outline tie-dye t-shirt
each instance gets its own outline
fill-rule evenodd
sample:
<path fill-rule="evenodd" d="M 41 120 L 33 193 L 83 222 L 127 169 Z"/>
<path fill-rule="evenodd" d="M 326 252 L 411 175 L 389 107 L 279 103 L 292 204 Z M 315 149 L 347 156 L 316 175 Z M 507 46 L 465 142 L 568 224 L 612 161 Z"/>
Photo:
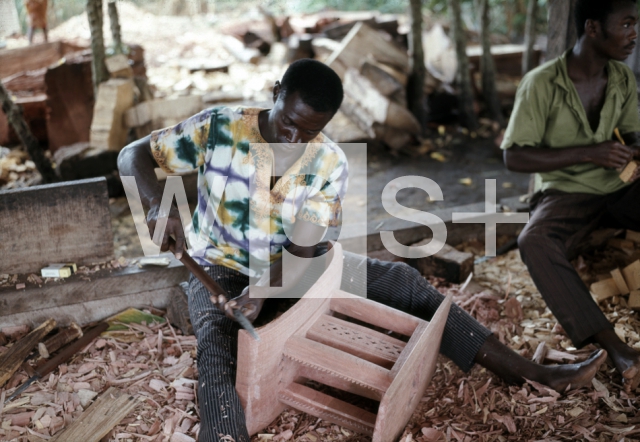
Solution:
<path fill-rule="evenodd" d="M 174 126 L 153 132 L 151 136 L 151 151 L 158 165 L 169 174 L 182 173 L 198 168 L 198 204 L 187 232 L 191 256 L 202 265 L 220 264 L 252 277 L 259 277 L 264 268 L 281 257 L 283 247 L 289 244 L 285 231 L 291 233 L 296 218 L 322 226 L 333 226 L 338 224 L 341 212 L 341 201 L 345 196 L 348 180 L 348 168 L 345 153 L 321 133 L 307 145 L 303 154 L 283 175 L 270 191 L 273 162 L 273 154 L 270 147 L 260 134 L 257 115 L 264 109 L 219 107 L 205 110 Z"/>

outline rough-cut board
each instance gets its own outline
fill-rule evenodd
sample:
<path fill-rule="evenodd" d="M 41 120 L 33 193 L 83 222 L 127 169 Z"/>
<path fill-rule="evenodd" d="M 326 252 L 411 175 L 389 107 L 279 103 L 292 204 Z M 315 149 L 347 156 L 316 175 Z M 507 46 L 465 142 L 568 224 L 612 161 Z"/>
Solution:
<path fill-rule="evenodd" d="M 60 281 L 51 281 L 39 287 L 29 283 L 25 289 L 17 290 L 12 286 L 0 289 L 0 322 L 4 316 L 26 313 L 34 317 L 42 310 L 60 308 L 64 309 L 79 304 L 79 308 L 89 302 L 123 297 L 129 300 L 133 294 L 171 289 L 188 278 L 188 273 L 178 260 L 172 259 L 168 267 L 156 267 L 152 266 L 141 268 L 135 265 L 119 269 L 104 269 L 89 275 L 77 274 Z M 51 315 L 58 320 L 59 315 Z M 88 321 L 79 321 L 83 323 Z"/>
<path fill-rule="evenodd" d="M 68 53 L 80 50 L 85 48 L 64 42 L 57 41 L 48 43 L 13 49 L 0 52 L 0 79 L 7 77 L 20 72 L 34 70 L 44 68 L 56 62 Z"/>
<path fill-rule="evenodd" d="M 33 349 L 56 325 L 56 321 L 52 319 L 48 319 L 16 343 L 0 357 L 0 387 L 4 385 L 13 375 L 24 362 L 26 358 Z"/>
<path fill-rule="evenodd" d="M 138 396 L 132 396 L 114 387 L 110 387 L 108 390 L 101 394 L 99 398 L 77 419 L 68 427 L 49 441 L 54 442 L 99 442 L 104 437 L 125 417 L 136 408 L 136 407 L 143 399 Z"/>
<path fill-rule="evenodd" d="M 635 290 L 630 293 L 628 301 L 628 306 L 633 309 L 637 310 L 640 309 L 640 290 Z"/>
<path fill-rule="evenodd" d="M 124 113 L 133 106 L 134 99 L 133 84 L 133 80 L 129 79 L 111 79 L 99 85 L 91 126 L 90 141 L 91 147 L 99 148 L 107 150 L 119 150 L 123 148 L 126 142 L 127 136 L 127 129 L 124 123 Z"/>
<path fill-rule="evenodd" d="M 104 261 L 113 257 L 113 242 L 106 181 L 103 177 L 84 180 L 36 186 L 30 188 L 0 191 L 0 225 L 3 229 L 0 233 L 0 272 L 5 273 L 38 273 L 42 267 L 55 262 L 75 262 L 80 264 Z"/>
<path fill-rule="evenodd" d="M 407 72 L 408 68 L 409 60 L 406 50 L 401 49 L 391 41 L 385 38 L 385 35 L 365 24 L 360 22 L 353 27 L 342 41 L 340 47 L 327 59 L 326 64 L 333 68 L 343 80 L 347 69 L 352 68 L 359 70 L 362 63 L 368 54 L 378 62 L 387 64 L 402 72 Z"/>
<path fill-rule="evenodd" d="M 94 92 L 91 74 L 91 53 L 67 60 L 63 63 L 48 69 L 44 77 L 47 94 L 47 131 L 49 143 L 49 149 L 54 152 L 61 147 L 70 145 L 80 142 L 88 142 L 90 138 L 90 130 L 94 105 Z"/>

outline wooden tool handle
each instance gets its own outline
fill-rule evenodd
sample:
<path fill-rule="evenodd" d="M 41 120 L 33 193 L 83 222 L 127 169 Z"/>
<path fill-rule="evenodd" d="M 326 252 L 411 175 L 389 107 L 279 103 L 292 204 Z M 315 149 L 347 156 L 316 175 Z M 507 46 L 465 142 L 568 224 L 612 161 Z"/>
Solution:
<path fill-rule="evenodd" d="M 211 294 L 217 296 L 221 294 L 228 298 L 227 292 L 207 274 L 205 270 L 197 263 L 193 259 L 184 249 L 182 255 L 179 259 L 188 270 L 204 285 Z M 171 251 L 174 251 L 175 241 L 170 237 L 169 247 Z"/>
<path fill-rule="evenodd" d="M 42 378 L 57 368 L 61 364 L 72 358 L 76 354 L 89 344 L 103 332 L 107 330 L 110 325 L 106 322 L 102 322 L 97 325 L 85 333 L 82 337 L 66 346 L 56 355 L 35 370 L 36 374 Z"/>
<path fill-rule="evenodd" d="M 626 145 L 626 144 L 620 133 L 618 128 L 615 128 L 614 131 L 614 133 L 617 138 L 622 145 Z"/>

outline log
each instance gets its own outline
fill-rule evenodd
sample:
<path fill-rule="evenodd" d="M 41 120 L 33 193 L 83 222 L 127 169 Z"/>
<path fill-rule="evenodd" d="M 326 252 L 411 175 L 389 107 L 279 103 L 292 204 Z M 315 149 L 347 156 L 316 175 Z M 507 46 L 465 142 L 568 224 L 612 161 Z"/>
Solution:
<path fill-rule="evenodd" d="M 432 256 L 410 260 L 409 264 L 419 270 L 422 275 L 441 277 L 452 283 L 463 283 L 473 271 L 474 261 L 473 254 L 466 252 L 461 252 L 446 244 L 439 252 Z M 415 246 L 422 245 L 431 241 L 429 238 L 414 245 Z"/>
<path fill-rule="evenodd" d="M 50 440 L 52 442 L 98 442 L 104 437 L 125 417 L 136 408 L 141 401 L 140 396 L 132 396 L 121 390 L 114 387 L 110 387 L 78 418 L 69 426 Z"/>
<path fill-rule="evenodd" d="M 124 123 L 124 115 L 127 110 L 132 107 L 134 102 L 133 81 L 130 79 L 110 79 L 99 86 L 91 127 L 90 142 L 92 147 L 108 150 L 114 150 L 118 151 L 123 148 L 126 142 L 128 130 Z"/>
<path fill-rule="evenodd" d="M 122 54 L 124 51 L 121 34 L 121 28 L 120 24 L 119 17 L 116 0 L 108 0 L 107 6 L 113 43 L 113 49 L 116 54 Z"/>
<path fill-rule="evenodd" d="M 505 120 L 497 90 L 496 83 L 496 69 L 493 57 L 491 53 L 489 6 L 489 0 L 480 0 L 481 29 L 482 51 L 481 65 L 482 79 L 482 93 L 485 105 L 491 118 L 495 121 L 499 123 L 501 127 L 505 127 Z"/>
<path fill-rule="evenodd" d="M 348 33 L 341 43 L 339 48 L 327 59 L 326 63 L 344 80 L 346 71 L 350 68 L 354 68 L 359 71 L 363 59 L 369 56 L 378 62 L 389 65 L 402 72 L 408 73 L 409 59 L 406 50 L 402 49 L 391 41 L 385 38 L 384 34 L 380 33 L 364 23 L 359 22 Z"/>
<path fill-rule="evenodd" d="M 373 84 L 356 70 L 350 68 L 345 72 L 344 85 L 345 94 L 350 96 L 354 100 L 370 115 L 373 122 L 389 126 L 398 129 L 407 131 L 411 134 L 419 136 L 421 132 L 420 124 L 411 112 L 407 109 L 390 100 L 378 91 Z"/>
<path fill-rule="evenodd" d="M 522 75 L 524 75 L 535 67 L 534 56 L 534 46 L 536 38 L 537 13 L 538 9 L 538 0 L 529 0 L 527 11 L 527 15 L 525 27 L 525 41 L 524 39 L 525 50 L 522 61 Z"/>
<path fill-rule="evenodd" d="M 117 169 L 117 163 L 118 151 L 107 151 L 97 148 L 91 148 L 87 142 L 83 142 L 61 148 L 55 152 L 54 157 L 57 166 L 56 171 L 59 177 L 65 181 L 75 180 L 98 177 L 108 175 Z"/>
<path fill-rule="evenodd" d="M 69 326 L 62 329 L 56 334 L 45 341 L 38 344 L 38 351 L 41 357 L 47 359 L 55 352 L 67 344 L 83 335 L 82 329 L 74 321 Z"/>
<path fill-rule="evenodd" d="M 56 321 L 52 319 L 48 319 L 39 326 L 13 345 L 9 350 L 0 357 L 0 388 L 4 385 L 22 365 L 26 358 L 36 346 L 56 325 Z"/>
<path fill-rule="evenodd" d="M 105 64 L 105 51 L 103 35 L 103 5 L 102 0 L 87 0 L 87 14 L 89 22 L 91 35 L 92 63 L 92 77 L 94 89 L 94 93 L 98 95 L 98 89 L 100 84 L 106 81 L 109 77 Z"/>

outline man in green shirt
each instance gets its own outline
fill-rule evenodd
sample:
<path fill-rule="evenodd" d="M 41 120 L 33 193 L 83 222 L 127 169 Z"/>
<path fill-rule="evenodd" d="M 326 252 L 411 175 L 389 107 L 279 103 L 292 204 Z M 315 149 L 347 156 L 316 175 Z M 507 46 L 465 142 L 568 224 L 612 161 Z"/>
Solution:
<path fill-rule="evenodd" d="M 522 257 L 547 304 L 576 346 L 595 342 L 606 349 L 622 378 L 627 391 L 635 389 L 640 382 L 640 354 L 620 340 L 570 262 L 576 245 L 598 225 L 609 225 L 636 230 L 640 229 L 640 171 L 636 171 L 628 184 L 619 179 L 620 170 L 634 159 L 640 159 L 640 150 L 636 145 L 636 132 L 640 131 L 636 80 L 630 69 L 622 63 L 633 51 L 637 34 L 635 29 L 638 19 L 636 0 L 578 0 L 574 11 L 579 41 L 562 56 L 543 65 L 526 75 L 519 88 L 513 113 L 502 144 L 506 164 L 509 170 L 536 174 L 536 193 L 532 201 L 534 211 L 530 222 L 519 237 L 519 245 Z M 627 143 L 620 143 L 613 137 L 617 127 Z"/>

